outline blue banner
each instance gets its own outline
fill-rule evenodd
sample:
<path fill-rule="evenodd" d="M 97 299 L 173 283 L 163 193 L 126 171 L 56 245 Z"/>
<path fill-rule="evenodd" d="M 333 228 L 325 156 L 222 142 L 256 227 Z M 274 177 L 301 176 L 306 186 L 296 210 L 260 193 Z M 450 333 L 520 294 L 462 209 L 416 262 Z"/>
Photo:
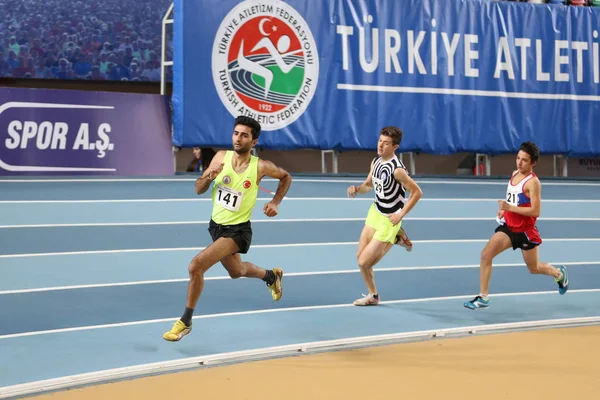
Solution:
<path fill-rule="evenodd" d="M 233 117 L 242 114 L 256 118 L 264 128 L 258 146 L 276 149 L 310 148 L 348 150 L 375 149 L 379 130 L 386 125 L 398 125 L 404 132 L 401 150 L 440 154 L 460 152 L 515 153 L 522 141 L 535 140 L 543 153 L 587 156 L 600 154 L 600 136 L 595 132 L 600 123 L 600 67 L 599 8 L 572 7 L 472 0 L 330 0 L 237 0 L 175 0 L 174 38 L 174 145 L 230 147 Z"/>

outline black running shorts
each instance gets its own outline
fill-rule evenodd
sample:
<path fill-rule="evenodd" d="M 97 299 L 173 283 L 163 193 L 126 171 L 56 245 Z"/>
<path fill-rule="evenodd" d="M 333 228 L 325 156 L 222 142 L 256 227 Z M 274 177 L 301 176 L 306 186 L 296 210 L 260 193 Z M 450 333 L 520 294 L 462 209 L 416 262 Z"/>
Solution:
<path fill-rule="evenodd" d="M 213 242 L 222 237 L 231 237 L 238 246 L 240 248 L 236 253 L 246 254 L 250 247 L 252 239 L 252 230 L 250 221 L 235 225 L 222 225 L 215 223 L 211 218 L 209 225 L 208 230 L 212 238 Z"/>
<path fill-rule="evenodd" d="M 513 250 L 519 248 L 523 250 L 530 250 L 540 245 L 542 241 L 537 228 L 532 229 L 526 232 L 514 232 L 504 224 L 499 226 L 495 230 L 495 232 L 502 232 L 506 234 L 510 239 Z"/>

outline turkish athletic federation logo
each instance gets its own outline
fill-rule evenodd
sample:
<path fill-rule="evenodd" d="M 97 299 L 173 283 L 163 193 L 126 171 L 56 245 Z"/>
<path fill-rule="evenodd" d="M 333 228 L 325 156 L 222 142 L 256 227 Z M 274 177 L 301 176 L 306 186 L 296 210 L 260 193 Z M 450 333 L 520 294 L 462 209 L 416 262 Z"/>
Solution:
<path fill-rule="evenodd" d="M 309 105 L 317 86 L 319 70 L 319 62 L 316 44 L 308 26 L 302 17 L 290 5 L 278 0 L 245 0 L 229 12 L 220 25 L 215 38 L 212 55 L 212 69 L 215 86 L 222 102 L 233 116 L 246 115 L 255 118 L 265 131 L 280 129 L 292 123 L 299 118 Z"/>

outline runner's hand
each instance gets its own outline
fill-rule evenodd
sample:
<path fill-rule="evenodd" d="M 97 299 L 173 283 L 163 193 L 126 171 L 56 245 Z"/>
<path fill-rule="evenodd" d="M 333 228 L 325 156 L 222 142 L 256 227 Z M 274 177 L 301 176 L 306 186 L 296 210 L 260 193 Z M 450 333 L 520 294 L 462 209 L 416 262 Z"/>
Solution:
<path fill-rule="evenodd" d="M 270 202 L 266 204 L 265 205 L 263 209 L 264 214 L 269 217 L 273 217 L 277 215 L 278 213 L 278 206 L 275 204 L 271 202 Z"/>
<path fill-rule="evenodd" d="M 216 178 L 222 170 L 224 166 L 224 163 L 221 163 L 210 167 L 208 176 L 210 180 L 212 180 L 216 179 Z"/>
<path fill-rule="evenodd" d="M 392 224 L 394 226 L 401 222 L 402 218 L 403 217 L 399 214 L 392 214 L 388 216 L 388 218 Z"/>
<path fill-rule="evenodd" d="M 505 211 L 510 210 L 511 205 L 506 202 L 507 201 L 502 200 L 498 200 L 499 207 L 500 211 Z"/>

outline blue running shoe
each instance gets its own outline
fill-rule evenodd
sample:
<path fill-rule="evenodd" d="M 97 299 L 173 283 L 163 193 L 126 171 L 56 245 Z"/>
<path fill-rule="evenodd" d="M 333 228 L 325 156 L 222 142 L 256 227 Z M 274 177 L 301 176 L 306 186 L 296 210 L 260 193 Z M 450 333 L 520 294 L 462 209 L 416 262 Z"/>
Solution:
<path fill-rule="evenodd" d="M 568 276 L 567 270 L 565 266 L 559 266 L 558 269 L 562 272 L 562 276 L 560 280 L 555 280 L 558 284 L 559 288 L 559 294 L 561 295 L 565 294 L 568 290 L 569 285 Z"/>
<path fill-rule="evenodd" d="M 485 308 L 489 307 L 489 298 L 488 300 L 484 300 L 481 296 L 477 295 L 473 300 L 464 303 L 464 307 L 473 310 L 480 308 Z"/>

